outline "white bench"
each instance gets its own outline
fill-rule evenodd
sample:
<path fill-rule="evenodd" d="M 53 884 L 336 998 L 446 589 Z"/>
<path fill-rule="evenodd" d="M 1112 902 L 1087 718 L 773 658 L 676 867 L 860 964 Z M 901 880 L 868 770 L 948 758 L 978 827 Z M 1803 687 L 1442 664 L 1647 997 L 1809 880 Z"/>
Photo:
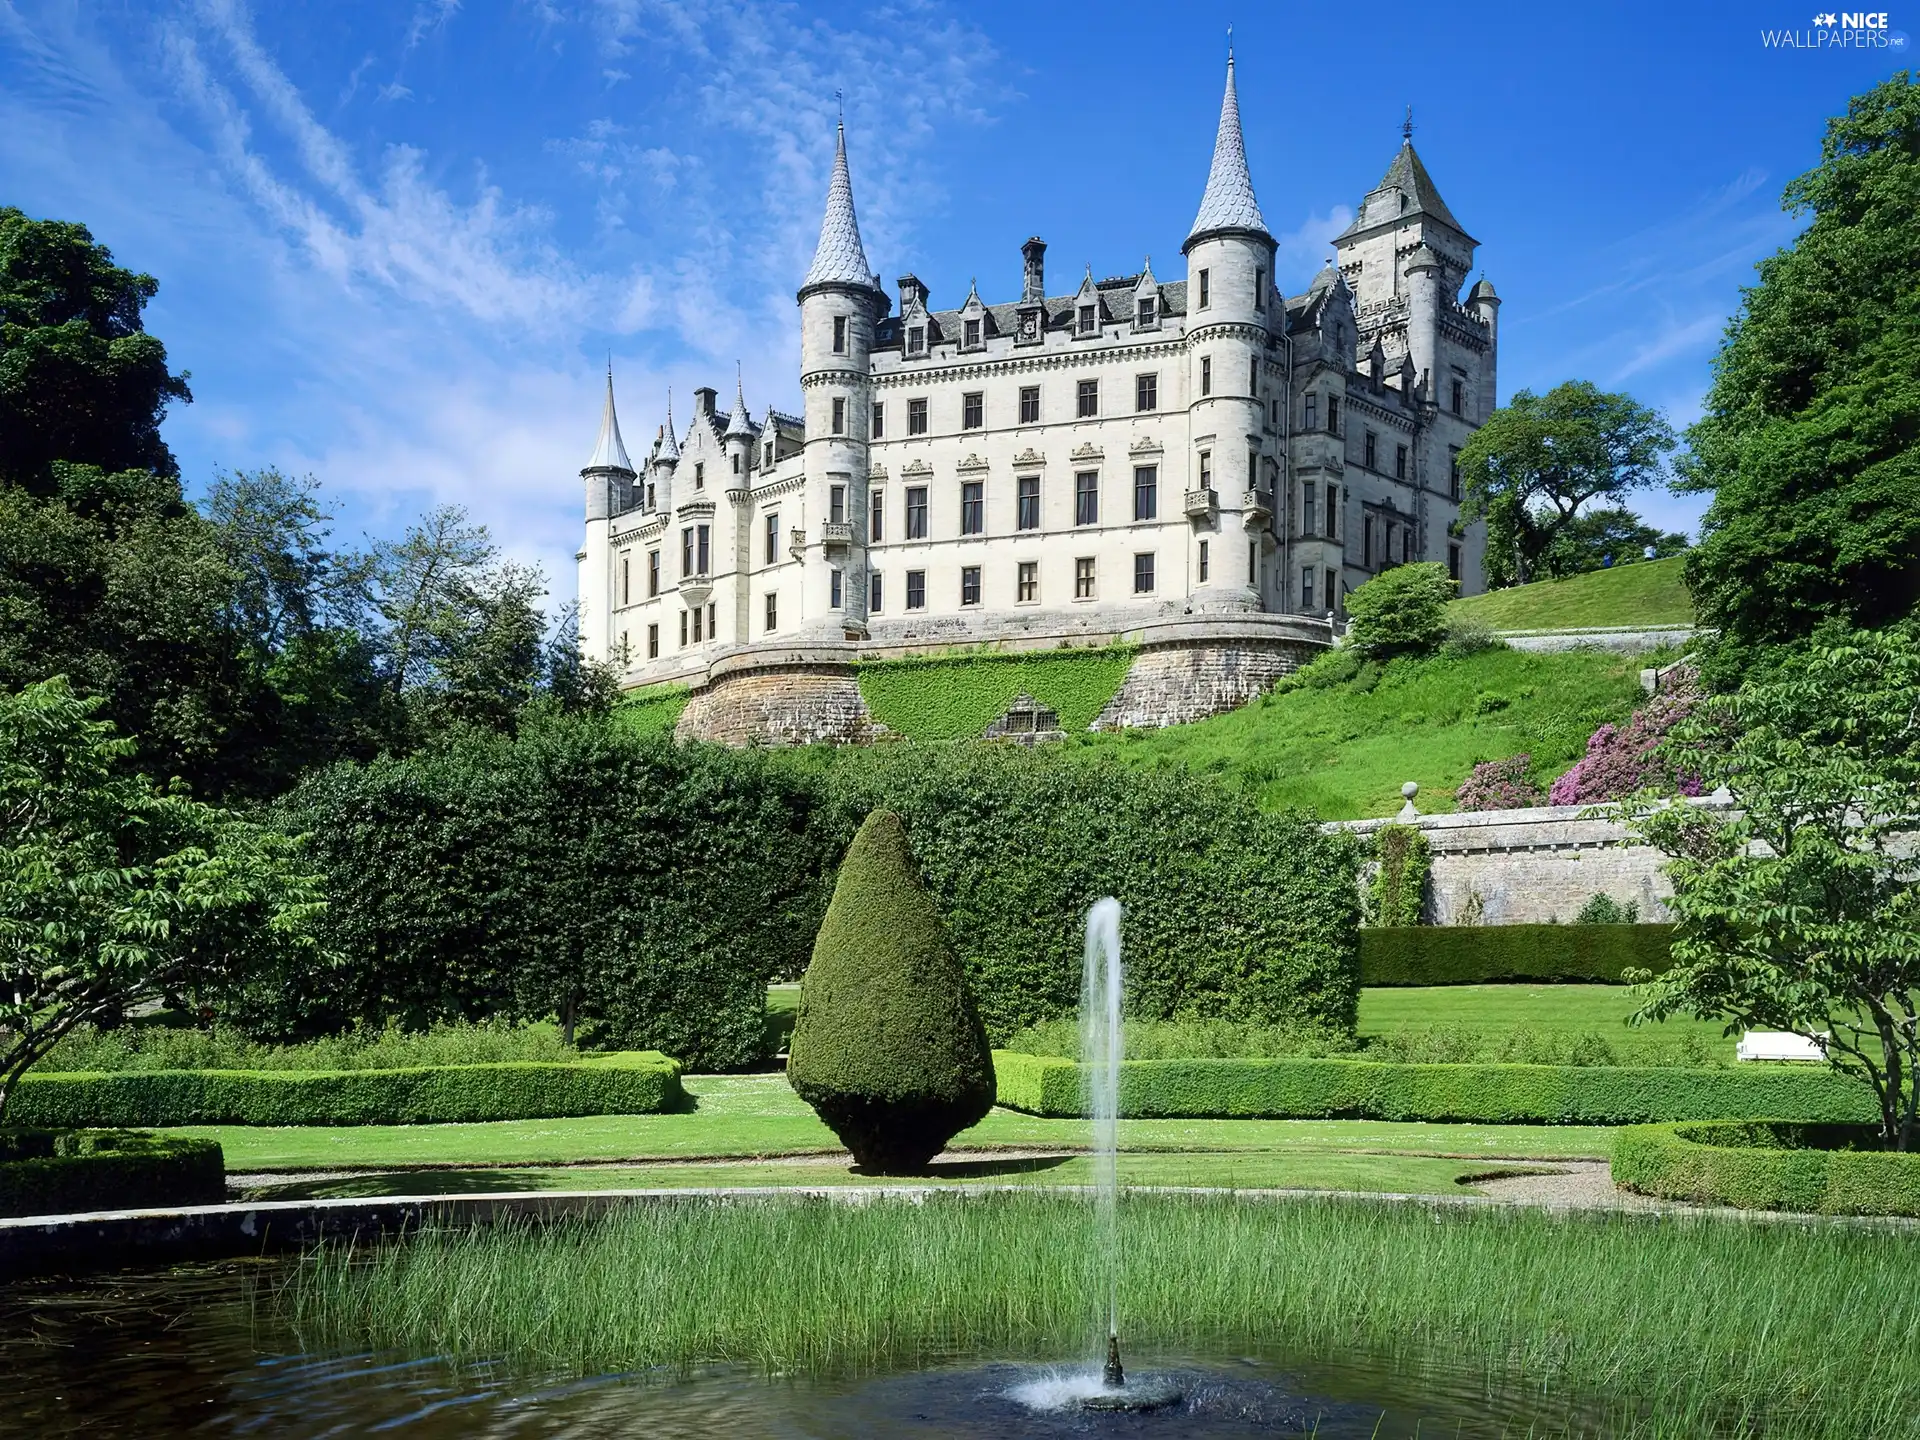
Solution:
<path fill-rule="evenodd" d="M 1820 1048 L 1814 1041 L 1796 1033 L 1775 1031 L 1747 1031 L 1737 1045 L 1737 1059 L 1744 1061 L 1823 1061 L 1825 1057 Z"/>

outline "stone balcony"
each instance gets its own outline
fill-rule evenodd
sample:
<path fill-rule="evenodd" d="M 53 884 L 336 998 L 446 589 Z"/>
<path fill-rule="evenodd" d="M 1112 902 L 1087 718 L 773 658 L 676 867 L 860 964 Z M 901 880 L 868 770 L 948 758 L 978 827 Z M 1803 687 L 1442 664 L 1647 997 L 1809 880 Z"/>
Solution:
<path fill-rule="evenodd" d="M 853 542 L 853 526 L 848 522 L 824 522 L 821 528 L 821 537 L 823 546 L 829 549 L 842 549 L 849 548 Z"/>
<path fill-rule="evenodd" d="M 1208 520 L 1218 511 L 1218 492 L 1209 486 L 1184 492 L 1184 510 L 1188 518 L 1194 520 Z"/>

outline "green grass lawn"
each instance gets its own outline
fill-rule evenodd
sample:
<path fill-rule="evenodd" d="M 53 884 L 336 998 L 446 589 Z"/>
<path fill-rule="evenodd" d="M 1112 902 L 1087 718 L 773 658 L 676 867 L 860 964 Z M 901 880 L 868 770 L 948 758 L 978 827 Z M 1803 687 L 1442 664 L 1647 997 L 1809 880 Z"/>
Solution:
<path fill-rule="evenodd" d="M 1542 581 L 1455 600 L 1450 607 L 1455 615 L 1473 618 L 1499 631 L 1514 631 L 1692 624 L 1696 616 L 1683 580 L 1684 556 L 1591 571 L 1563 580 Z"/>
<path fill-rule="evenodd" d="M 1400 786 L 1409 779 L 1421 783 L 1420 809 L 1430 813 L 1452 810 L 1454 792 L 1478 762 L 1529 752 L 1536 781 L 1548 783 L 1582 755 L 1589 735 L 1602 723 L 1624 721 L 1644 698 L 1638 682 L 1639 659 L 1590 651 L 1536 654 L 1500 649 L 1460 658 L 1396 661 L 1346 684 L 1271 695 L 1225 715 L 1157 731 L 1081 737 L 1068 742 L 1077 756 L 1112 754 L 1134 764 L 1179 763 L 1251 785 L 1265 806 L 1301 806 L 1328 820 L 1390 816 L 1401 806 Z"/>
<path fill-rule="evenodd" d="M 1630 1026 L 1625 1021 L 1636 1005 L 1630 986 L 1497 984 L 1468 986 L 1367 988 L 1361 992 L 1358 1030 L 1363 1037 L 1431 1027 L 1458 1027 L 1490 1032 L 1521 1027 L 1542 1033 L 1598 1032 L 1610 1043 L 1621 1063 L 1632 1063 L 1635 1055 L 1674 1049 L 1688 1036 L 1698 1037 L 1717 1059 L 1733 1062 L 1737 1038 L 1722 1036 L 1722 1023 L 1678 1017 L 1659 1023 Z"/>

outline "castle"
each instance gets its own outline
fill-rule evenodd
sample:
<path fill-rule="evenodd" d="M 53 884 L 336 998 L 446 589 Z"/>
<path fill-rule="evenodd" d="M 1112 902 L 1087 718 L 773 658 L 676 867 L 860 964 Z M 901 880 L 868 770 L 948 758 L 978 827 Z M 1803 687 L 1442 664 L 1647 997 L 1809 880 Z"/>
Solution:
<path fill-rule="evenodd" d="M 1231 56 L 1212 162 L 1178 278 L 1159 279 L 1151 267 L 1048 295 L 1041 239 L 1026 242 L 1019 300 L 987 304 L 973 288 L 955 309 L 936 309 L 922 280 L 900 276 L 897 311 L 861 245 L 842 125 L 816 255 L 800 287 L 802 414 L 749 413 L 740 387 L 726 415 L 713 388 L 697 389 L 687 432 L 668 421 L 639 465 L 623 447 L 610 378 L 598 442 L 584 470 L 587 524 L 578 580 L 582 652 L 615 665 L 628 686 L 683 679 L 701 687 L 758 656 L 777 667 L 955 644 L 1085 644 L 1161 632 L 1190 646 L 1210 636 L 1285 654 L 1239 684 L 1255 690 L 1327 637 L 1347 592 L 1399 562 L 1441 561 L 1468 594 L 1481 590 L 1481 528 L 1460 525 L 1457 451 L 1495 405 L 1498 297 L 1483 278 L 1459 301 L 1477 246 L 1445 205 L 1405 130 L 1402 146 L 1304 295 L 1287 297 L 1274 286 L 1275 248 L 1248 172 Z"/>

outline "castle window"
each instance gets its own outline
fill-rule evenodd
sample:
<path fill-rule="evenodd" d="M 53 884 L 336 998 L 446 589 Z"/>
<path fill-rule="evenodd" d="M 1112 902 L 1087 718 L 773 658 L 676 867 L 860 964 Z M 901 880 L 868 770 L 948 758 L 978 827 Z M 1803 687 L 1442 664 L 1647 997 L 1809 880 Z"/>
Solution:
<path fill-rule="evenodd" d="M 924 353 L 926 340 L 926 331 L 924 326 L 913 326 L 908 328 L 907 345 L 907 352 L 911 355 L 918 355 Z"/>
<path fill-rule="evenodd" d="M 960 601 L 962 606 L 972 606 L 981 604 L 981 566 L 962 566 Z"/>
<path fill-rule="evenodd" d="M 967 319 L 964 323 L 965 345 L 969 348 L 978 348 L 981 343 L 981 321 L 977 319 Z"/>
<path fill-rule="evenodd" d="M 1403 527 L 1401 534 L 1401 561 L 1405 563 L 1412 561 L 1412 537 L 1413 531 L 1411 527 Z"/>
<path fill-rule="evenodd" d="M 1325 533 L 1331 538 L 1340 539 L 1338 492 L 1337 486 L 1329 484 L 1325 492 Z"/>
<path fill-rule="evenodd" d="M 909 487 L 905 492 L 906 514 L 906 538 L 911 540 L 928 538 L 928 492 L 926 486 Z"/>
<path fill-rule="evenodd" d="M 1253 286 L 1253 304 L 1257 310 L 1265 304 L 1264 297 L 1265 271 L 1261 268 L 1256 268 Z"/>
<path fill-rule="evenodd" d="M 777 627 L 778 613 L 777 592 L 766 592 L 764 599 L 764 631 L 773 632 Z"/>
<path fill-rule="evenodd" d="M 1301 601 L 1303 609 L 1314 609 L 1314 588 L 1315 573 L 1312 567 L 1303 567 L 1301 574 Z"/>
<path fill-rule="evenodd" d="M 683 648 L 688 644 L 688 638 L 689 617 L 687 611 L 681 610 L 679 617 L 679 645 Z"/>
<path fill-rule="evenodd" d="M 1325 572 L 1325 606 L 1331 611 L 1337 606 L 1337 578 L 1335 570 L 1328 568 Z"/>
<path fill-rule="evenodd" d="M 833 354 L 847 354 L 848 340 L 848 316 L 834 316 L 833 339 Z"/>
<path fill-rule="evenodd" d="M 696 606 L 691 610 L 692 640 L 695 644 L 701 643 L 703 636 L 703 612 L 701 608 Z"/>
<path fill-rule="evenodd" d="M 1017 528 L 1021 530 L 1032 530 L 1040 527 L 1040 476 L 1028 475 L 1017 478 Z"/>
<path fill-rule="evenodd" d="M 869 615 L 882 613 L 884 593 L 883 578 L 880 572 L 874 571 L 869 574 Z"/>
<path fill-rule="evenodd" d="M 656 491 L 656 485 L 650 481 L 646 487 L 646 506 L 647 510 L 653 510 L 657 506 Z"/>
<path fill-rule="evenodd" d="M 1396 445 L 1395 468 L 1396 478 L 1403 480 L 1407 479 L 1408 467 L 1408 447 L 1404 445 Z"/>
<path fill-rule="evenodd" d="M 1036 603 L 1038 598 L 1037 562 L 1025 561 L 1017 563 L 1017 602 L 1022 603 Z"/>
<path fill-rule="evenodd" d="M 1098 520 L 1098 472 L 1078 472 L 1075 478 L 1075 524 L 1079 526 L 1096 524 Z"/>
<path fill-rule="evenodd" d="M 1334 435 L 1340 434 L 1339 418 L 1340 412 L 1340 397 L 1331 395 L 1328 397 L 1327 412 L 1327 433 Z"/>
<path fill-rule="evenodd" d="M 1448 566 L 1450 578 L 1457 584 L 1461 577 L 1461 546 L 1457 544 L 1450 544 L 1448 548 Z"/>
<path fill-rule="evenodd" d="M 906 572 L 906 587 L 905 608 L 909 610 L 925 609 L 925 572 L 920 570 Z"/>
<path fill-rule="evenodd" d="M 1208 540 L 1202 538 L 1198 543 L 1197 570 L 1198 581 L 1203 584 L 1208 581 L 1210 567 L 1209 544 Z"/>
<path fill-rule="evenodd" d="M 1098 379 L 1085 379 L 1077 382 L 1077 415 L 1082 418 L 1098 416 Z"/>
<path fill-rule="evenodd" d="M 846 401 L 844 397 L 834 397 L 832 401 L 831 416 L 831 433 L 835 435 L 841 435 L 845 433 L 846 427 Z"/>
<path fill-rule="evenodd" d="M 837 525 L 845 525 L 847 516 L 846 501 L 847 487 L 843 484 L 832 484 L 829 490 L 829 523 Z"/>
<path fill-rule="evenodd" d="M 966 535 L 984 534 L 984 515 L 983 482 L 969 480 L 961 485 L 961 534 Z"/>
<path fill-rule="evenodd" d="M 1197 309 L 1205 309 L 1209 307 L 1210 299 L 1210 271 L 1204 268 L 1198 272 L 1198 289 L 1199 293 Z"/>
<path fill-rule="evenodd" d="M 705 524 L 697 526 L 696 543 L 698 568 L 697 573 L 703 576 L 709 573 L 710 565 L 710 545 L 711 527 Z"/>
<path fill-rule="evenodd" d="M 1456 502 L 1461 499 L 1462 487 L 1459 463 L 1460 447 L 1449 447 L 1449 497 Z"/>
<path fill-rule="evenodd" d="M 732 473 L 736 475 L 741 474 L 742 458 L 741 454 L 736 452 L 730 456 Z"/>
<path fill-rule="evenodd" d="M 871 438 L 876 440 L 884 438 L 885 429 L 884 424 L 884 404 L 876 401 L 871 408 Z"/>
<path fill-rule="evenodd" d="M 1093 557 L 1080 557 L 1075 559 L 1075 599 L 1091 599 L 1095 597 L 1095 561 Z"/>
<path fill-rule="evenodd" d="M 1136 327 L 1143 329 L 1154 328 L 1157 322 L 1157 308 L 1155 296 L 1140 296 L 1136 303 Z"/>
<path fill-rule="evenodd" d="M 652 660 L 658 658 L 660 645 L 659 632 L 659 625 L 655 623 L 647 626 L 647 659 Z"/>
<path fill-rule="evenodd" d="M 1202 491 L 1212 487 L 1211 451 L 1201 451 L 1199 457 L 1199 480 Z"/>
<path fill-rule="evenodd" d="M 1456 415 L 1464 415 L 1464 403 L 1465 389 L 1463 381 L 1457 378 L 1451 382 L 1451 410 Z"/>
<path fill-rule="evenodd" d="M 1040 417 L 1040 390 L 1038 386 L 1026 386 L 1020 388 L 1019 417 L 1021 424 L 1037 423 Z"/>
<path fill-rule="evenodd" d="M 881 543 L 884 538 L 883 492 L 875 490 L 870 493 L 870 510 L 869 523 L 870 543 Z"/>
<path fill-rule="evenodd" d="M 682 580 L 694 575 L 694 531 L 692 527 L 685 527 L 682 531 L 682 559 L 681 574 Z"/>
<path fill-rule="evenodd" d="M 1135 554 L 1134 559 L 1134 570 L 1133 589 L 1136 594 L 1151 593 L 1155 588 L 1155 555 L 1151 552 Z"/>
<path fill-rule="evenodd" d="M 963 394 L 963 428 L 970 429 L 982 428 L 983 423 L 983 394 L 979 392 Z"/>
<path fill-rule="evenodd" d="M 1093 305 L 1082 305 L 1078 307 L 1077 322 L 1078 334 L 1087 335 L 1095 333 L 1097 326 L 1097 307 Z"/>
<path fill-rule="evenodd" d="M 1207 396 L 1211 394 L 1212 380 L 1212 362 L 1210 356 L 1202 356 L 1201 361 L 1200 390 L 1201 396 Z"/>
<path fill-rule="evenodd" d="M 1377 468 L 1377 434 L 1369 429 L 1364 435 L 1364 456 L 1363 463 L 1366 468 L 1372 469 Z"/>
<path fill-rule="evenodd" d="M 1248 554 L 1248 570 L 1250 586 L 1257 592 L 1261 587 L 1261 573 L 1259 545 L 1257 541 L 1249 543 Z"/>
<path fill-rule="evenodd" d="M 766 514 L 764 521 L 764 563 L 770 565 L 778 563 L 779 545 L 779 512 L 775 510 Z"/>
<path fill-rule="evenodd" d="M 718 631 L 716 613 L 716 604 L 710 602 L 706 608 L 707 631 L 709 639 L 718 640 Z"/>
<path fill-rule="evenodd" d="M 1148 412 L 1157 409 L 1157 373 L 1147 373 L 1136 376 L 1136 412 Z"/>
<path fill-rule="evenodd" d="M 1249 367 L 1248 395 L 1257 399 L 1259 364 L 1259 360 L 1257 356 L 1250 358 Z"/>
<path fill-rule="evenodd" d="M 623 606 L 630 603 L 630 558 L 623 554 L 620 561 L 621 589 L 621 602 Z"/>
<path fill-rule="evenodd" d="M 1134 474 L 1134 520 L 1139 522 L 1157 519 L 1157 466 L 1136 467 Z"/>
<path fill-rule="evenodd" d="M 838 569 L 830 569 L 830 590 L 829 609 L 842 609 L 844 604 L 843 586 L 844 582 L 843 572 Z"/>
<path fill-rule="evenodd" d="M 1302 486 L 1301 532 L 1302 536 L 1315 534 L 1315 489 L 1310 485 Z"/>
<path fill-rule="evenodd" d="M 1246 482 L 1247 488 L 1250 492 L 1258 489 L 1258 451 L 1250 447 L 1247 453 L 1247 462 Z"/>
<path fill-rule="evenodd" d="M 1316 392 L 1310 392 L 1305 395 L 1303 403 L 1303 430 L 1310 432 L 1318 428 L 1318 398 Z"/>
<path fill-rule="evenodd" d="M 770 439 L 764 446 L 764 466 L 769 467 L 773 466 L 775 446 Z M 649 508 L 653 503 L 653 489 L 649 485 L 648 498 Z"/>
<path fill-rule="evenodd" d="M 704 488 L 704 462 L 696 462 L 694 469 L 695 489 Z"/>
<path fill-rule="evenodd" d="M 648 570 L 647 593 L 650 598 L 656 596 L 660 593 L 661 570 L 661 553 L 657 548 L 648 552 Z"/>
<path fill-rule="evenodd" d="M 1374 518 L 1370 516 L 1363 516 L 1363 566 L 1369 569 L 1373 568 L 1374 534 Z"/>
<path fill-rule="evenodd" d="M 917 435 L 926 434 L 928 430 L 928 402 L 924 397 L 908 400 L 908 435 Z"/>

